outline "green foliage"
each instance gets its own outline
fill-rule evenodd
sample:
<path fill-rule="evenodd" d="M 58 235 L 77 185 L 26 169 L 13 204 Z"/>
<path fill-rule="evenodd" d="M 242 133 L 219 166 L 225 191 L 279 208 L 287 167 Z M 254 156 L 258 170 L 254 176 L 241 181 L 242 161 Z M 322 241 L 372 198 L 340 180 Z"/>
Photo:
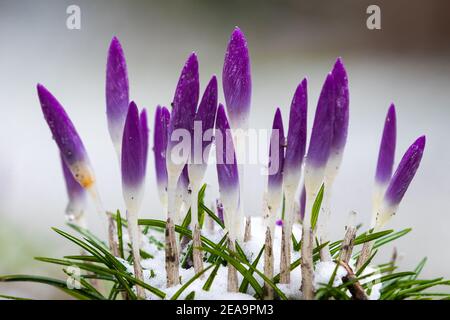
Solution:
<path fill-rule="evenodd" d="M 254 294 L 257 299 L 263 299 L 263 282 L 274 289 L 276 299 L 288 299 L 285 293 L 277 286 L 280 279 L 279 273 L 269 280 L 258 267 L 265 249 L 263 245 L 255 257 L 248 256 L 237 242 L 235 251 L 228 249 L 227 233 L 216 243 L 203 235 L 201 238 L 205 269 L 188 279 L 184 279 L 179 289 L 169 298 L 163 290 L 135 278 L 128 270 L 125 258 L 129 248 L 123 239 L 122 228 L 126 228 L 127 222 L 118 211 L 114 216 L 118 229 L 118 240 L 120 257 L 114 257 L 109 251 L 107 244 L 89 231 L 73 224 L 68 225 L 79 235 L 73 235 L 60 229 L 52 228 L 60 236 L 74 244 L 82 254 L 67 255 L 61 259 L 45 257 L 35 257 L 37 261 L 61 266 L 66 278 L 72 276 L 69 268 L 78 268 L 81 272 L 78 279 L 79 286 L 72 288 L 64 281 L 47 277 L 28 275 L 12 275 L 0 276 L 0 282 L 32 282 L 52 286 L 77 299 L 96 300 L 137 299 L 134 289 L 135 284 L 141 286 L 153 297 L 163 299 L 179 299 L 194 300 L 200 287 L 192 288 L 193 283 L 201 282 L 203 291 L 210 291 L 220 269 L 230 264 L 243 276 L 239 288 L 240 293 Z M 334 269 L 331 279 L 316 291 L 316 299 L 323 300 L 332 299 L 347 300 L 352 299 L 349 289 L 358 282 L 369 295 L 374 285 L 381 285 L 380 299 L 387 300 L 420 299 L 450 299 L 450 294 L 440 289 L 450 285 L 450 281 L 440 278 L 424 280 L 419 278 L 426 263 L 425 257 L 414 270 L 397 272 L 394 262 L 381 264 L 374 267 L 372 261 L 383 246 L 409 233 L 412 229 L 405 229 L 400 231 L 387 230 L 361 233 L 355 238 L 353 259 L 358 257 L 360 248 L 364 243 L 373 241 L 373 251 L 367 262 L 358 270 L 354 270 L 355 279 L 343 282 L 340 286 L 332 286 L 337 275 L 338 267 Z M 164 250 L 164 244 L 159 240 L 166 225 L 165 221 L 153 219 L 142 219 L 137 222 L 144 227 L 144 235 L 157 250 Z M 224 225 L 212 210 L 205 206 L 203 201 L 206 185 L 199 191 L 199 220 L 202 225 L 206 214 L 223 230 Z M 320 250 L 328 245 L 333 258 L 337 259 L 341 250 L 342 240 L 316 245 L 313 250 L 313 259 L 316 263 L 320 258 Z M 188 228 L 190 221 L 190 211 L 181 224 L 174 227 L 180 238 L 192 239 L 192 232 Z M 313 206 L 311 222 L 312 226 L 316 225 L 323 196 L 323 185 Z M 290 271 L 297 271 L 301 264 L 301 257 L 291 264 Z M 294 250 L 299 251 L 302 243 L 293 238 Z M 141 249 L 141 256 L 146 259 L 156 258 Z M 0 295 L 3 299 L 25 299 L 6 295 Z M 193 244 L 189 244 L 185 258 L 190 255 Z M 149 270 L 151 278 L 156 276 L 155 270 Z M 186 261 L 182 261 L 183 266 L 187 267 Z M 185 297 L 183 292 L 189 292 Z"/>

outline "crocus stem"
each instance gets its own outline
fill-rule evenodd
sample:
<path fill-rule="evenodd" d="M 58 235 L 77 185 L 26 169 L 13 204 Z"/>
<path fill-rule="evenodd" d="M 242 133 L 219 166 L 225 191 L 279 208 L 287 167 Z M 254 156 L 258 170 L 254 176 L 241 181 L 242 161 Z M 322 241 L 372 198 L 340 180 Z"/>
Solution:
<path fill-rule="evenodd" d="M 192 189 L 191 198 L 192 196 L 191 207 L 191 224 L 193 232 L 193 261 L 195 273 L 197 274 L 203 270 L 203 260 L 201 248 L 202 244 L 201 243 L 201 230 L 198 221 L 198 198 L 199 186 L 196 182 L 191 184 Z"/>
<path fill-rule="evenodd" d="M 138 225 L 137 213 L 130 210 L 127 210 L 128 231 L 130 239 L 132 250 L 133 260 L 134 274 L 137 280 L 143 281 L 143 275 L 142 268 L 140 262 L 140 233 Z M 144 289 L 140 286 L 136 285 L 137 296 L 141 299 L 145 298 L 145 293 Z"/>
<path fill-rule="evenodd" d="M 178 247 L 175 233 L 175 229 L 174 218 L 176 217 L 175 213 L 176 207 L 175 203 L 176 199 L 176 186 L 177 180 L 174 176 L 169 173 L 168 184 L 168 216 L 166 225 L 165 236 L 165 254 L 167 282 L 167 287 L 171 287 L 177 285 L 179 282 L 179 258 Z"/>
<path fill-rule="evenodd" d="M 242 220 L 245 215 L 244 212 L 244 198 L 245 200 L 244 194 L 245 186 L 244 188 L 245 174 L 245 157 L 246 153 L 245 150 L 247 133 L 247 129 L 237 129 L 234 135 L 234 141 L 236 148 L 236 156 L 238 164 L 238 173 L 240 185 L 239 188 L 239 208 L 237 212 L 237 222 L 238 220 L 237 226 L 238 230 L 237 231 L 238 239 L 242 239 L 242 227 L 241 229 L 242 224 Z"/>
<path fill-rule="evenodd" d="M 238 292 L 238 282 L 237 271 L 234 266 L 230 263 L 228 263 L 228 275 L 227 280 L 228 280 L 227 284 L 227 288 L 228 292 Z M 235 250 L 235 244 L 233 240 L 229 238 L 228 241 L 229 250 L 234 252 Z"/>
<path fill-rule="evenodd" d="M 280 283 L 286 284 L 290 283 L 290 270 L 291 256 L 292 230 L 294 210 L 294 203 L 293 194 L 286 192 L 286 205 L 287 203 L 285 214 L 283 221 L 282 232 L 281 250 L 280 265 Z"/>
<path fill-rule="evenodd" d="M 173 219 L 168 218 L 166 223 L 165 238 L 166 243 L 165 246 L 166 273 L 167 287 L 171 287 L 179 284 L 179 259 L 178 246 L 176 241 L 175 230 L 175 225 Z"/>
<path fill-rule="evenodd" d="M 356 270 L 359 270 L 364 264 L 370 256 L 373 246 L 373 241 L 369 241 L 364 243 L 359 256 L 356 266 Z M 375 227 L 371 233 L 376 232 L 377 232 L 376 228 Z"/>
<path fill-rule="evenodd" d="M 244 232 L 244 242 L 248 242 L 251 238 L 251 217 L 246 217 L 246 220 Z"/>
<path fill-rule="evenodd" d="M 265 240 L 264 259 L 264 274 L 268 279 L 272 280 L 274 271 L 274 265 L 273 249 L 272 236 L 270 227 L 267 227 Z M 273 288 L 264 282 L 263 295 L 264 300 L 273 300 L 274 294 Z"/>
<path fill-rule="evenodd" d="M 331 194 L 331 188 L 324 188 L 324 193 L 322 205 L 322 212 L 320 218 L 320 225 L 319 223 L 320 231 L 320 240 L 321 244 L 325 243 L 329 241 L 328 231 L 328 227 L 331 215 L 331 208 L 330 204 Z M 331 256 L 328 242 L 320 251 L 321 261 L 333 261 Z"/>
<path fill-rule="evenodd" d="M 303 223 L 302 235 L 301 260 L 302 283 L 301 288 L 302 293 L 305 300 L 311 300 L 314 298 L 313 281 L 313 259 L 312 255 L 313 243 L 313 232 L 310 221 L 313 203 L 315 197 L 314 193 L 307 196 L 307 200 L 305 213 L 305 217 Z"/>
<path fill-rule="evenodd" d="M 108 230 L 107 232 L 108 236 L 108 241 L 111 252 L 115 257 L 119 257 L 119 252 L 118 245 L 116 239 L 116 229 L 115 220 L 112 213 L 108 212 L 104 210 L 103 205 L 96 189 L 95 185 L 93 185 L 88 188 L 88 191 L 92 198 L 95 204 L 97 212 L 102 216 L 106 213 L 107 218 Z"/>
<path fill-rule="evenodd" d="M 348 223 L 346 227 L 346 231 L 343 242 L 342 241 L 341 251 L 339 256 L 339 260 L 343 262 L 348 263 L 351 257 L 352 253 L 357 230 L 356 226 L 352 223 Z M 351 215 L 354 215 L 354 212 L 352 212 Z"/>

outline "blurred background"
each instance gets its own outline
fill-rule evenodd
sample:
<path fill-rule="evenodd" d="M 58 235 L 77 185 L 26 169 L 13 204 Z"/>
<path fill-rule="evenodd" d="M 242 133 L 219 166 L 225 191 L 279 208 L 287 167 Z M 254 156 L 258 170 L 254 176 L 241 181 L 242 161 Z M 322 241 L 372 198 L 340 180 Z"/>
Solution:
<path fill-rule="evenodd" d="M 83 139 L 95 169 L 104 204 L 109 210 L 123 209 L 123 204 L 117 160 L 107 131 L 104 96 L 106 55 L 110 40 L 115 34 L 121 40 L 127 59 L 132 99 L 153 114 L 157 104 L 170 105 L 179 73 L 189 53 L 195 51 L 199 56 L 202 92 L 212 73 L 221 76 L 225 48 L 233 28 L 238 25 L 246 34 L 251 54 L 253 83 L 251 127 L 270 128 L 275 107 L 280 106 L 287 124 L 288 109 L 296 86 L 306 75 L 309 81 L 309 130 L 322 83 L 337 57 L 343 57 L 349 75 L 351 107 L 349 135 L 343 165 L 333 189 L 332 237 L 342 237 L 348 212 L 355 209 L 359 220 L 366 228 L 370 218 L 373 179 L 384 116 L 391 101 L 396 103 L 398 120 L 397 163 L 408 146 L 420 135 L 427 134 L 427 146 L 421 167 L 405 197 L 398 213 L 387 227 L 397 229 L 412 227 L 414 231 L 395 243 L 401 257 L 401 267 L 412 268 L 426 255 L 429 259 L 423 276 L 450 278 L 450 251 L 446 249 L 450 241 L 450 150 L 449 146 L 450 128 L 450 1 L 347 1 L 304 1 L 292 0 L 270 1 L 217 1 L 195 0 L 164 1 L 0 0 L 0 151 L 0 274 L 28 273 L 61 276 L 59 270 L 34 262 L 33 256 L 61 257 L 77 250 L 49 229 L 53 226 L 64 228 L 64 211 L 67 200 L 57 150 L 41 112 L 35 88 L 37 82 L 44 84 L 64 105 Z M 259 215 L 266 178 L 260 175 L 260 168 L 254 166 L 246 169 L 246 210 L 248 214 Z M 0 293 L 38 298 L 64 298 L 57 290 L 38 285 L 0 284 Z M 141 217 L 162 217 L 156 190 L 152 157 L 150 154 L 146 196 Z M 367 7 L 376 3 L 381 9 L 381 30 L 370 30 L 366 27 Z M 81 8 L 81 30 L 68 30 L 66 8 L 73 3 Z M 96 232 L 104 232 L 101 221 L 91 207 L 88 220 Z M 208 182 L 215 188 L 216 178 L 213 169 L 208 174 Z M 391 252 L 388 248 L 380 257 L 389 258 Z"/>

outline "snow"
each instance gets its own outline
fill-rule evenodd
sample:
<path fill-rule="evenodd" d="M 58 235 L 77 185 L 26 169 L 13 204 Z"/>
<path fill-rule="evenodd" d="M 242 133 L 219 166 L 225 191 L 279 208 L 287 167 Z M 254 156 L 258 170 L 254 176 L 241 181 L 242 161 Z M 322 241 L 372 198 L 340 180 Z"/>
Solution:
<path fill-rule="evenodd" d="M 141 249 L 154 257 L 141 260 L 141 265 L 143 269 L 144 281 L 150 285 L 160 289 L 166 293 L 166 299 L 170 299 L 185 283 L 195 276 L 194 268 L 185 269 L 179 268 L 181 284 L 166 289 L 165 253 L 163 248 L 158 243 L 164 243 L 164 233 L 149 229 L 148 235 L 141 235 Z M 195 300 L 254 300 L 254 289 L 249 285 L 247 294 L 241 293 L 231 293 L 227 291 L 227 267 L 221 266 L 218 270 L 209 292 L 202 289 L 214 267 L 205 272 L 202 277 L 191 283 L 180 296 L 179 299 L 183 299 L 193 291 L 195 291 Z M 247 258 L 251 263 L 255 260 L 265 242 L 266 224 L 262 218 L 252 218 L 252 226 L 251 238 L 248 242 L 240 244 Z M 335 262 L 317 262 L 315 266 L 313 286 L 317 290 L 322 286 L 328 284 L 336 267 Z M 291 274 L 291 284 L 277 284 L 278 288 L 290 299 L 302 299 L 301 288 L 301 268 L 297 267 Z M 375 268 L 367 266 L 362 275 L 374 274 L 361 281 L 362 284 L 371 282 L 375 282 L 368 293 L 371 300 L 379 299 L 382 284 L 376 282 L 379 274 Z M 281 243 L 281 226 L 275 225 L 273 241 L 274 259 L 274 274 L 279 274 Z M 215 243 L 219 242 L 224 236 L 226 232 L 216 226 L 213 231 L 205 227 L 202 231 L 203 235 Z M 342 284 L 342 279 L 347 273 L 343 267 L 339 265 L 333 283 L 333 288 Z M 301 225 L 294 224 L 293 233 L 298 242 L 301 238 Z M 127 261 L 119 259 L 130 274 L 134 273 L 133 267 Z M 297 260 L 301 257 L 299 252 L 293 251 L 291 255 L 291 263 Z M 257 264 L 257 269 L 262 271 L 264 267 L 264 258 L 263 254 Z M 123 231 L 124 248 L 128 248 L 128 236 L 126 230 Z M 253 275 L 260 285 L 264 286 L 264 280 L 255 273 Z M 160 299 L 153 294 L 147 291 L 147 299 Z M 182 250 L 181 257 L 183 257 L 189 245 Z M 354 269 L 355 260 L 351 260 L 349 264 Z M 238 271 L 239 284 L 243 278 Z M 204 268 L 208 268 L 211 264 L 205 263 Z"/>
<path fill-rule="evenodd" d="M 319 262 L 315 264 L 314 281 L 313 285 L 316 290 L 320 288 L 323 285 L 327 286 L 334 272 L 336 267 L 336 263 L 329 261 L 326 262 Z M 336 272 L 333 283 L 333 287 L 336 287 L 342 284 L 342 277 L 347 276 L 347 271 L 341 266 L 339 266 Z"/>

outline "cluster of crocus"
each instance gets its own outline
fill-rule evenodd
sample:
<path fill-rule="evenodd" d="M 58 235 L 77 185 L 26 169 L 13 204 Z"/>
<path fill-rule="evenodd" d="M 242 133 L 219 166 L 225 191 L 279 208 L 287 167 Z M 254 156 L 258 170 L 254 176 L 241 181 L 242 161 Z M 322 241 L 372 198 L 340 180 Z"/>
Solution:
<path fill-rule="evenodd" d="M 418 137 L 411 146 L 406 151 L 397 167 L 396 171 L 392 175 L 395 157 L 396 141 L 396 116 L 395 107 L 392 103 L 387 113 L 381 141 L 380 145 L 375 177 L 372 220 L 371 223 L 372 232 L 379 230 L 388 222 L 397 211 L 400 203 L 419 167 L 424 151 L 426 140 L 425 136 Z M 369 258 L 372 247 L 372 241 L 364 244 L 362 251 L 357 264 L 358 267 L 362 266 Z"/>
<path fill-rule="evenodd" d="M 218 83 L 215 76 L 211 77 L 200 100 L 199 64 L 195 52 L 189 56 L 181 71 L 170 110 L 165 107 L 157 106 L 154 118 L 153 147 L 158 193 L 166 214 L 166 241 L 165 246 L 167 287 L 179 284 L 179 259 L 180 245 L 175 234 L 175 225 L 181 224 L 190 209 L 193 237 L 193 262 L 196 273 L 203 271 L 203 258 L 201 254 L 201 233 L 198 214 L 198 194 L 203 182 L 213 141 L 216 147 L 215 158 L 220 197 L 217 213 L 226 227 L 230 250 L 235 250 L 235 243 L 242 240 L 243 208 L 243 167 L 238 164 L 244 157 L 243 147 L 250 113 L 251 89 L 250 59 L 246 40 L 241 30 L 237 27 L 232 34 L 226 51 L 222 77 L 225 105 L 218 102 Z M 302 292 L 305 299 L 313 299 L 313 265 L 312 254 L 315 226 L 311 225 L 312 206 L 320 189 L 324 185 L 323 212 L 318 229 L 321 242 L 327 243 L 327 223 L 330 213 L 329 202 L 332 185 L 340 167 L 347 136 L 349 117 L 349 95 L 347 74 L 341 59 L 337 59 L 333 69 L 327 76 L 318 101 L 307 154 L 307 118 L 308 100 L 307 79 L 302 80 L 297 86 L 290 106 L 289 123 L 286 137 L 281 111 L 277 107 L 273 121 L 269 149 L 269 173 L 264 200 L 265 217 L 267 224 L 264 272 L 267 277 L 273 278 L 272 240 L 275 224 L 283 226 L 280 263 L 280 283 L 290 283 L 290 272 L 293 224 L 299 219 L 303 224 L 302 243 Z M 138 217 L 144 192 L 149 136 L 146 110 L 139 111 L 137 104 L 129 100 L 128 76 L 124 53 L 117 38 L 113 38 L 109 48 L 106 72 L 106 106 L 109 132 L 118 157 L 122 175 L 122 189 L 126 210 L 129 236 L 131 243 L 135 277 L 143 281 L 140 259 L 140 235 Z M 69 204 L 66 211 L 70 221 L 82 222 L 85 192 L 89 191 L 95 198 L 99 208 L 103 211 L 95 186 L 95 178 L 83 144 L 74 126 L 61 105 L 42 85 L 38 85 L 38 93 L 43 113 L 60 151 L 69 199 Z M 374 195 L 374 229 L 380 229 L 396 211 L 419 166 L 425 145 L 425 137 L 420 137 L 406 152 L 394 174 L 392 175 L 395 147 L 395 110 L 392 105 L 388 113 L 380 149 Z M 228 291 L 237 291 L 237 271 L 228 263 Z M 114 222 L 109 214 L 109 239 L 112 252 L 118 257 Z M 284 197 L 286 206 L 283 217 L 275 223 Z M 297 220 L 296 198 L 300 187 L 300 216 Z M 332 258 L 325 245 L 321 257 L 326 260 Z M 144 288 L 137 286 L 138 297 L 145 298 Z M 274 296 L 265 286 L 266 297 Z"/>

